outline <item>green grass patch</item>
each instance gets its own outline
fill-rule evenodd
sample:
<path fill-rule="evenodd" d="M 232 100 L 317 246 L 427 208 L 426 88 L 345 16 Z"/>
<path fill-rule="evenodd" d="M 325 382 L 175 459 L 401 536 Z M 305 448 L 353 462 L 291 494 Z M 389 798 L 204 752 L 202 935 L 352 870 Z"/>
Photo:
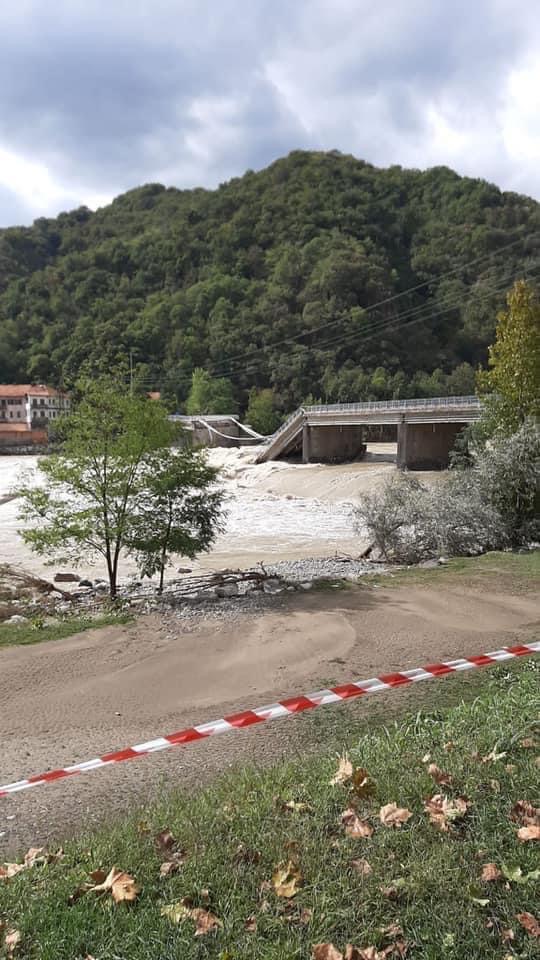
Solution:
<path fill-rule="evenodd" d="M 19 624 L 0 624 L 0 647 L 5 646 L 24 645 L 63 639 L 81 632 L 97 628 L 127 623 L 133 620 L 133 615 L 126 613 L 112 613 L 101 615 L 97 617 L 69 617 L 52 624 L 43 624 L 42 618 L 36 618 L 27 623 Z"/>
<path fill-rule="evenodd" d="M 33 867 L 0 886 L 0 918 L 21 931 L 20 955 L 30 960 L 83 960 L 88 954 L 102 960 L 280 960 L 310 960 L 313 943 L 332 942 L 342 951 L 347 943 L 382 948 L 390 941 L 382 930 L 395 922 L 401 926 L 411 960 L 491 960 L 508 954 L 528 960 L 538 956 L 537 943 L 520 925 L 515 915 L 538 908 L 538 882 L 480 881 L 483 864 L 491 862 L 510 873 L 518 866 L 525 875 L 539 866 L 534 844 L 520 842 L 510 814 L 516 800 L 538 801 L 538 732 L 532 721 L 538 717 L 540 664 L 532 659 L 509 671 L 503 665 L 485 674 L 479 695 L 470 703 L 458 704 L 445 714 L 420 713 L 366 733 L 350 721 L 346 743 L 352 762 L 367 769 L 375 784 L 375 797 L 356 798 L 347 786 L 329 785 L 338 763 L 332 749 L 296 764 L 284 764 L 268 770 L 236 770 L 198 794 L 178 793 L 102 832 L 67 845 L 64 858 L 57 863 Z M 131 874 L 142 889 L 137 900 L 128 906 L 88 892 L 69 907 L 69 897 L 97 869 L 109 870 L 114 864 Z M 448 834 L 437 831 L 424 811 L 425 799 L 440 792 L 468 798 L 468 814 Z M 160 911 L 184 897 L 219 917 L 222 927 L 198 938 L 191 918 L 173 924 Z M 160 880 L 160 856 L 154 836 L 167 827 L 186 858 L 176 873 Z M 271 884 L 275 866 L 292 859 L 303 876 L 303 885 L 293 899 L 278 897 Z M 373 836 L 355 840 L 345 835 L 340 814 L 352 804 L 374 828 Z M 380 806 L 394 801 L 413 813 L 402 829 L 391 829 L 379 823 Z M 425 754 L 452 778 L 452 785 L 439 788 L 426 770 Z M 372 872 L 362 876 L 350 863 L 357 858 L 367 860 Z M 246 930 L 246 920 L 256 917 L 256 932 Z M 516 939 L 503 943 L 503 931 L 511 929 Z M 295 812 L 282 808 L 290 800 L 300 805 Z M 337 707 L 345 716 L 349 706 Z"/>
<path fill-rule="evenodd" d="M 442 580 L 462 580 L 469 578 L 482 581 L 488 578 L 495 580 L 503 580 L 509 589 L 532 589 L 538 586 L 540 579 L 540 549 L 524 553 L 510 552 L 491 552 L 475 557 L 461 557 L 449 559 L 446 563 L 436 567 L 415 567 L 391 569 L 392 577 L 385 574 L 376 574 L 361 578 L 361 582 L 374 583 L 383 585 L 408 583 L 429 584 Z"/>

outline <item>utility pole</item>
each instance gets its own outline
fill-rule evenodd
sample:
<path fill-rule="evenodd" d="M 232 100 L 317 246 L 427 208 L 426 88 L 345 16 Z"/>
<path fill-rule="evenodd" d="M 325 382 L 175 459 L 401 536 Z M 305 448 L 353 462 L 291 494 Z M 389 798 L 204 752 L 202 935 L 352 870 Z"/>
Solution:
<path fill-rule="evenodd" d="M 133 351 L 131 348 L 129 352 L 130 370 L 130 395 L 133 396 Z"/>

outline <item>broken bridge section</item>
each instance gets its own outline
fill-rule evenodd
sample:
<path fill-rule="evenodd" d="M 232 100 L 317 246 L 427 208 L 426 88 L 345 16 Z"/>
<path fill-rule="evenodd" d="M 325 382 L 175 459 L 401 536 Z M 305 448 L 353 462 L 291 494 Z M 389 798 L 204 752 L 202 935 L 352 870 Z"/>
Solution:
<path fill-rule="evenodd" d="M 454 446 L 457 435 L 468 424 L 479 419 L 481 415 L 481 404 L 477 397 L 469 396 L 343 404 L 322 405 L 301 407 L 291 415 L 274 435 L 268 439 L 256 462 L 260 463 L 301 452 L 303 463 L 320 462 L 334 463 L 357 459 L 365 453 L 365 436 L 369 426 L 395 425 L 398 445 L 397 462 L 400 469 L 442 469 L 448 466 L 450 453 Z"/>

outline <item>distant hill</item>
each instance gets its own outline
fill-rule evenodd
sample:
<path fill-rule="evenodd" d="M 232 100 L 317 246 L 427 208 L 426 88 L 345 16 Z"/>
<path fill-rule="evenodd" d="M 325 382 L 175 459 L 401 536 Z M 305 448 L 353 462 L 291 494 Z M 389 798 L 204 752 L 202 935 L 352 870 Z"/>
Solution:
<path fill-rule="evenodd" d="M 288 409 L 309 397 L 340 401 L 460 392 L 472 389 L 474 367 L 484 359 L 505 291 L 517 276 L 540 276 L 540 204 L 527 197 L 502 191 L 485 181 L 461 177 L 444 166 L 422 172 L 394 166 L 383 170 L 341 153 L 294 152 L 258 173 L 250 172 L 213 190 L 179 190 L 151 184 L 129 191 L 95 213 L 85 208 L 35 221 L 32 227 L 0 230 L 0 381 L 29 380 L 69 384 L 85 364 L 96 371 L 127 362 L 132 349 L 135 370 L 145 387 L 162 389 L 173 405 L 183 404 L 196 365 L 230 378 L 241 407 L 251 386 L 274 388 L 280 409 Z"/>

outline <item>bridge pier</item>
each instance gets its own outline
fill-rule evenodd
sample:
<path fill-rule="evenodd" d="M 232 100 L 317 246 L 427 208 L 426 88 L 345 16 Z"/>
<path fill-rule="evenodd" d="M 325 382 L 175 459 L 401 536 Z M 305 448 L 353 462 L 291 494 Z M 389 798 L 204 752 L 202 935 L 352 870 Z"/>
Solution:
<path fill-rule="evenodd" d="M 363 440 L 363 426 L 359 425 L 335 426 L 315 426 L 304 423 L 302 430 L 302 463 L 340 463 L 354 460 L 365 453 L 366 446 Z"/>
<path fill-rule="evenodd" d="M 398 425 L 397 465 L 399 469 L 426 470 L 446 469 L 449 465 L 449 458 L 457 437 L 466 424 L 453 422 L 421 423 L 403 422 Z"/>

